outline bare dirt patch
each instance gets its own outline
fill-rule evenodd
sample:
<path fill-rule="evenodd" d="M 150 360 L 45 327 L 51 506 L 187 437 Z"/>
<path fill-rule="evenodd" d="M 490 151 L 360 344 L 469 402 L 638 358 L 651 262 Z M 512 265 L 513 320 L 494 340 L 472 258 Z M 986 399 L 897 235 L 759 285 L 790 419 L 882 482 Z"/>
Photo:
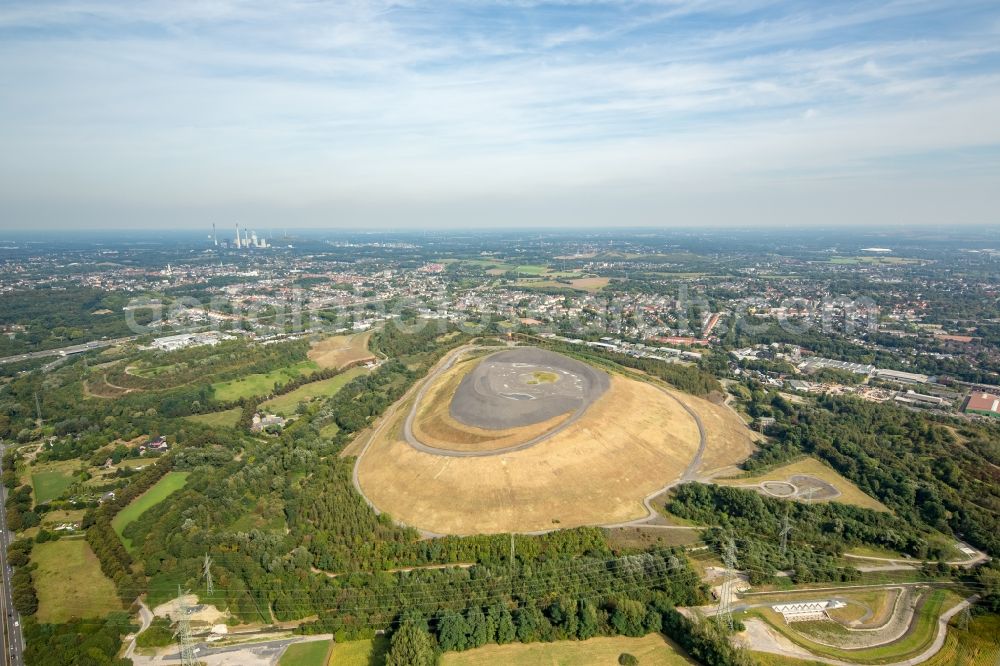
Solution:
<path fill-rule="evenodd" d="M 351 335 L 342 335 L 327 337 L 313 344 L 308 353 L 308 358 L 313 361 L 322 368 L 340 368 L 353 363 L 375 360 L 374 356 L 367 347 L 373 331 Z"/>

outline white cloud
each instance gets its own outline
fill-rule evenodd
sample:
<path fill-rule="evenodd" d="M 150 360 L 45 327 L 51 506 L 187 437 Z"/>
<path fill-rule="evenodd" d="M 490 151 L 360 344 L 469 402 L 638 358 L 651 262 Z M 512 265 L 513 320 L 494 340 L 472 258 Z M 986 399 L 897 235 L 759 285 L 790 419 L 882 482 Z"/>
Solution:
<path fill-rule="evenodd" d="M 786 201 L 802 199 L 788 183 L 827 183 L 800 192 L 870 190 L 872 177 L 893 187 L 926 177 L 918 156 L 1000 145 L 1000 74 L 987 65 L 1000 51 L 996 22 L 982 21 L 981 28 L 875 40 L 867 33 L 848 39 L 849 30 L 948 7 L 928 2 L 896 2 L 844 12 L 792 9 L 767 18 L 739 20 L 740 3 L 682 3 L 612 4 L 620 23 L 586 22 L 589 9 L 609 10 L 609 3 L 580 3 L 572 21 L 523 23 L 523 14 L 472 18 L 482 5 L 420 5 L 398 2 L 267 3 L 191 2 L 79 2 L 14 4 L 0 11 L 0 141 L 0 205 L 19 213 L 84 203 L 96 210 L 241 207 L 248 200 L 299 215 L 306 209 L 388 210 L 387 199 L 447 211 L 486 201 L 513 211 L 532 201 L 539 211 L 567 205 L 574 195 L 621 203 L 624 192 L 633 195 L 625 209 L 646 220 L 665 202 L 724 189 L 754 202 L 753 188 L 785 192 Z M 708 30 L 672 30 L 670 22 L 701 13 L 720 19 Z M 962 160 L 944 176 L 966 187 L 984 180 Z M 518 12 L 536 12 L 531 3 L 515 3 Z"/>

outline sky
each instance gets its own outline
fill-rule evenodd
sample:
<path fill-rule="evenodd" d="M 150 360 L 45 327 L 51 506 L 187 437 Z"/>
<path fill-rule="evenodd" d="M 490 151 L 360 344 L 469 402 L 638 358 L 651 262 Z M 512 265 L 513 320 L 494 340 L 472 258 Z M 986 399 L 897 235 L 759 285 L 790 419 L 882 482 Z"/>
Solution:
<path fill-rule="evenodd" d="M 789 2 L 764 0 L 504 0 L 339 0 L 4 0 L 0 5 L 0 229 L 201 228 L 220 226 L 371 229 L 686 226 L 985 225 L 1000 224 L 1000 3 L 922 0 Z"/>

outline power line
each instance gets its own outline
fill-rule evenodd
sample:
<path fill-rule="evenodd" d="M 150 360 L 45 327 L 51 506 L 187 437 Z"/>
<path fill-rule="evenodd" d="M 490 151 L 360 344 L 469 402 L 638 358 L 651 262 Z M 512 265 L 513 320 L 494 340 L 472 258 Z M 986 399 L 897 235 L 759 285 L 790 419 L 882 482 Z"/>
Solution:
<path fill-rule="evenodd" d="M 198 663 L 196 659 L 190 625 L 190 610 L 186 602 L 185 595 L 178 584 L 179 613 L 178 628 L 178 635 L 180 647 L 180 654 L 182 666 L 197 666 Z"/>
<path fill-rule="evenodd" d="M 213 596 L 214 590 L 211 568 L 212 559 L 209 554 L 206 553 L 203 560 L 203 573 L 202 575 L 206 582 L 206 592 L 208 596 Z"/>
<path fill-rule="evenodd" d="M 736 575 L 737 552 L 735 543 L 731 536 L 727 538 L 723 545 L 724 552 L 723 557 L 725 568 L 725 579 L 720 594 L 719 610 L 717 616 L 721 625 L 723 622 L 731 634 L 734 628 L 731 606 L 731 601 Z"/>
<path fill-rule="evenodd" d="M 785 556 L 787 548 L 788 537 L 791 530 L 789 514 L 787 506 L 782 521 L 782 525 L 780 533 L 780 553 L 783 558 Z"/>

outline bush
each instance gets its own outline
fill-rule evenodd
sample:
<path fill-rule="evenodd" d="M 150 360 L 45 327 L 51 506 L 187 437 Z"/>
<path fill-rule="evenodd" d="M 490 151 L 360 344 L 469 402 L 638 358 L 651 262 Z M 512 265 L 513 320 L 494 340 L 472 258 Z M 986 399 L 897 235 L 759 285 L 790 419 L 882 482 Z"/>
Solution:
<path fill-rule="evenodd" d="M 618 658 L 618 663 L 622 666 L 638 666 L 639 662 L 637 658 L 633 655 L 628 653 L 622 653 Z"/>
<path fill-rule="evenodd" d="M 156 618 L 146 630 L 137 636 L 136 641 L 136 645 L 143 648 L 162 647 L 171 644 L 174 640 L 174 633 L 171 629 L 171 624 L 169 620 L 165 618 Z"/>

